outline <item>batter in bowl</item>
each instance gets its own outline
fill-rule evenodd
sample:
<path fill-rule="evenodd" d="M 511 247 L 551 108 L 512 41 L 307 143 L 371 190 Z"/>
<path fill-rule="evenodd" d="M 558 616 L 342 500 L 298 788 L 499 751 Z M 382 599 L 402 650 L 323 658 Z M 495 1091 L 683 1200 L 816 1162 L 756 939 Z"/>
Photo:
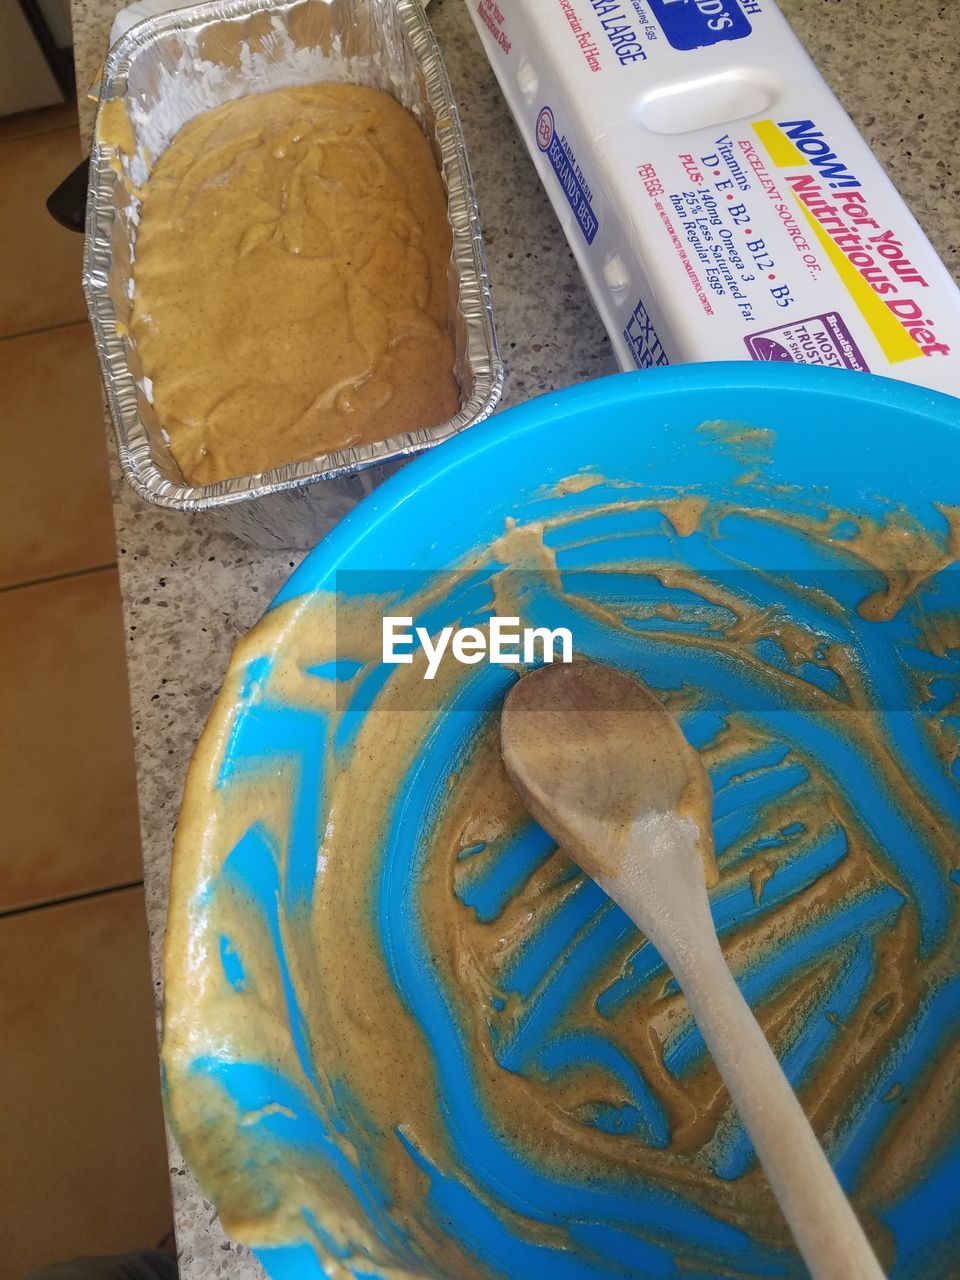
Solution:
<path fill-rule="evenodd" d="M 478 623 L 492 612 L 538 626 L 570 625 L 578 652 L 635 670 L 667 699 L 713 776 L 719 877 L 711 905 L 728 960 L 839 1170 L 886 1269 L 903 1264 L 890 1225 L 925 1171 L 941 1160 L 958 1111 L 957 1048 L 931 1018 L 955 1001 L 957 792 L 950 775 L 959 750 L 955 725 L 911 708 L 935 702 L 952 672 L 936 656 L 950 641 L 923 585 L 957 557 L 958 512 L 943 510 L 944 534 L 934 537 L 894 513 L 879 523 L 828 510 L 817 519 L 628 495 L 509 529 L 474 562 L 403 600 L 310 596 L 280 605 L 242 645 L 191 772 L 179 831 L 168 944 L 165 1056 L 173 1117 L 191 1161 L 235 1236 L 251 1244 L 307 1240 L 335 1280 L 362 1275 L 458 1280 L 496 1277 L 799 1276 L 802 1271 L 760 1169 L 681 995 L 655 950 L 526 816 L 498 760 L 497 718 L 510 670 L 451 666 L 427 689 L 419 662 L 382 676 L 379 620 L 386 611 Z M 802 539 L 824 557 L 820 577 L 739 569 L 738 548 L 776 536 Z M 254 1087 L 208 1048 L 229 1045 L 229 1062 L 263 1064 Z M 292 1139 L 311 1125 L 310 1148 Z M 297 735 L 283 727 L 296 707 Z"/>
<path fill-rule="evenodd" d="M 332 83 L 280 90 L 236 99 L 187 123 L 160 158 L 146 186 L 136 243 L 134 304 L 129 329 L 144 372 L 152 383 L 154 407 L 185 480 L 197 485 L 264 472 L 270 468 L 441 424 L 461 407 L 449 327 L 448 272 L 452 244 L 444 188 L 428 141 L 411 115 L 389 95 L 363 86 Z"/>

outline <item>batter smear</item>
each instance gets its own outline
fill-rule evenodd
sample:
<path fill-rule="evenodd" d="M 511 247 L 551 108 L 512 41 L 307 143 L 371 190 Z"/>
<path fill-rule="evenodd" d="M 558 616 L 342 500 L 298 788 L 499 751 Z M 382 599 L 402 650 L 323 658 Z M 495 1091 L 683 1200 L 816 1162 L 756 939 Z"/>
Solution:
<path fill-rule="evenodd" d="M 200 485 L 249 474 L 446 422 L 461 407 L 448 320 L 447 269 L 452 247 L 444 187 L 428 142 L 410 113 L 386 93 L 351 84 L 320 84 L 243 97 L 189 121 L 161 156 L 147 185 L 136 246 L 134 303 L 130 329 L 145 374 L 152 380 L 155 410 L 186 481 Z"/>
<path fill-rule="evenodd" d="M 528 817 L 500 762 L 498 713 L 512 674 L 445 663 L 428 687 L 423 654 L 381 680 L 381 620 L 398 598 L 320 593 L 287 599 L 242 642 L 191 769 L 177 835 L 166 956 L 165 1062 L 171 1116 L 191 1163 L 231 1233 L 249 1244 L 308 1243 L 332 1280 L 372 1274 L 393 1280 L 622 1280 L 635 1276 L 796 1280 L 805 1271 L 683 996 L 652 946 Z M 942 569 L 954 559 L 958 513 L 946 507 L 936 535 L 898 511 L 876 521 L 831 509 L 810 516 L 708 504 L 696 496 L 630 499 L 622 490 L 612 502 L 584 502 L 539 523 L 516 524 L 462 565 L 462 582 L 444 573 L 402 598 L 402 609 L 437 626 L 448 617 L 519 616 L 522 625 L 569 625 L 581 657 L 619 660 L 658 689 L 712 776 L 718 874 L 711 901 L 726 958 L 840 1172 L 885 1270 L 899 1276 L 944 1280 L 957 1274 L 948 1259 L 916 1262 L 896 1217 L 947 1165 L 960 1104 L 957 956 L 958 730 L 934 709 L 956 690 L 956 635 Z M 745 526 L 756 536 L 802 536 L 824 573 L 709 571 L 696 566 L 707 547 L 739 566 Z M 622 537 L 626 510 L 640 537 Z M 247 1063 L 262 1073 L 247 1088 Z"/>

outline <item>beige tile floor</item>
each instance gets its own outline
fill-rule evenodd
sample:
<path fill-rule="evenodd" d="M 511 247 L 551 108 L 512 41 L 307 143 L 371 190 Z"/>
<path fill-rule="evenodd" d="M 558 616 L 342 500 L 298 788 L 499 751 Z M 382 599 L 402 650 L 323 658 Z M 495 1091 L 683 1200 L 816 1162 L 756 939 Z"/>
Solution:
<path fill-rule="evenodd" d="M 81 158 L 75 108 L 68 106 L 0 120 L 0 243 L 7 247 L 0 283 L 0 602 L 0 1109 L 0 1277 L 19 1280 L 38 1265 L 71 1257 L 153 1246 L 169 1232 L 171 1218 L 147 949 L 127 685 L 99 380 L 80 287 L 81 238 L 57 226 L 44 210 L 45 197 Z"/>

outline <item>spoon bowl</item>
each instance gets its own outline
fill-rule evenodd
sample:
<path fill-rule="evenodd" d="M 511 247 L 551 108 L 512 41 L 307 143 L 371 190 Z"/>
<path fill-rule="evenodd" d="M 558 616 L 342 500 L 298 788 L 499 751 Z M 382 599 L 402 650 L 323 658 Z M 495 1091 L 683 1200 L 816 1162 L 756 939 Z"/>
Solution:
<path fill-rule="evenodd" d="M 701 854 L 708 886 L 717 883 L 711 819 L 712 785 L 698 753 L 690 746 L 674 716 L 645 685 L 604 664 L 579 662 L 541 667 L 522 678 L 508 693 L 501 717 L 501 749 L 506 769 L 531 813 L 590 876 L 606 887 L 629 870 L 623 865 L 636 830 L 675 819 L 689 829 L 689 838 Z"/>

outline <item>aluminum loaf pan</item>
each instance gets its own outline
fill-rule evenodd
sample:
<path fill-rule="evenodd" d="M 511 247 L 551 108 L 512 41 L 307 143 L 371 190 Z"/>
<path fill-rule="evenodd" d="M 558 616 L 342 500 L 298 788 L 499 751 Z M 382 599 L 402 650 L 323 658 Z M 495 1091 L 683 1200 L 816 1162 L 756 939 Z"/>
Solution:
<path fill-rule="evenodd" d="M 361 498 L 408 459 L 491 414 L 499 401 L 504 372 L 497 345 L 476 198 L 457 109 L 436 40 L 417 0 L 218 0 L 150 18 L 129 30 L 110 50 L 102 76 L 88 191 L 83 282 L 124 476 L 143 498 L 159 506 L 193 513 L 213 513 L 244 539 L 264 547 L 309 547 Z M 262 474 L 200 486 L 185 484 L 151 402 L 151 389 L 128 333 L 141 194 L 151 165 L 185 123 L 202 112 L 247 94 L 325 81 L 356 82 L 388 92 L 414 115 L 432 146 L 446 189 L 453 244 L 448 280 L 461 409 L 442 425 L 275 468 Z M 117 111 L 129 136 L 117 146 Z"/>

